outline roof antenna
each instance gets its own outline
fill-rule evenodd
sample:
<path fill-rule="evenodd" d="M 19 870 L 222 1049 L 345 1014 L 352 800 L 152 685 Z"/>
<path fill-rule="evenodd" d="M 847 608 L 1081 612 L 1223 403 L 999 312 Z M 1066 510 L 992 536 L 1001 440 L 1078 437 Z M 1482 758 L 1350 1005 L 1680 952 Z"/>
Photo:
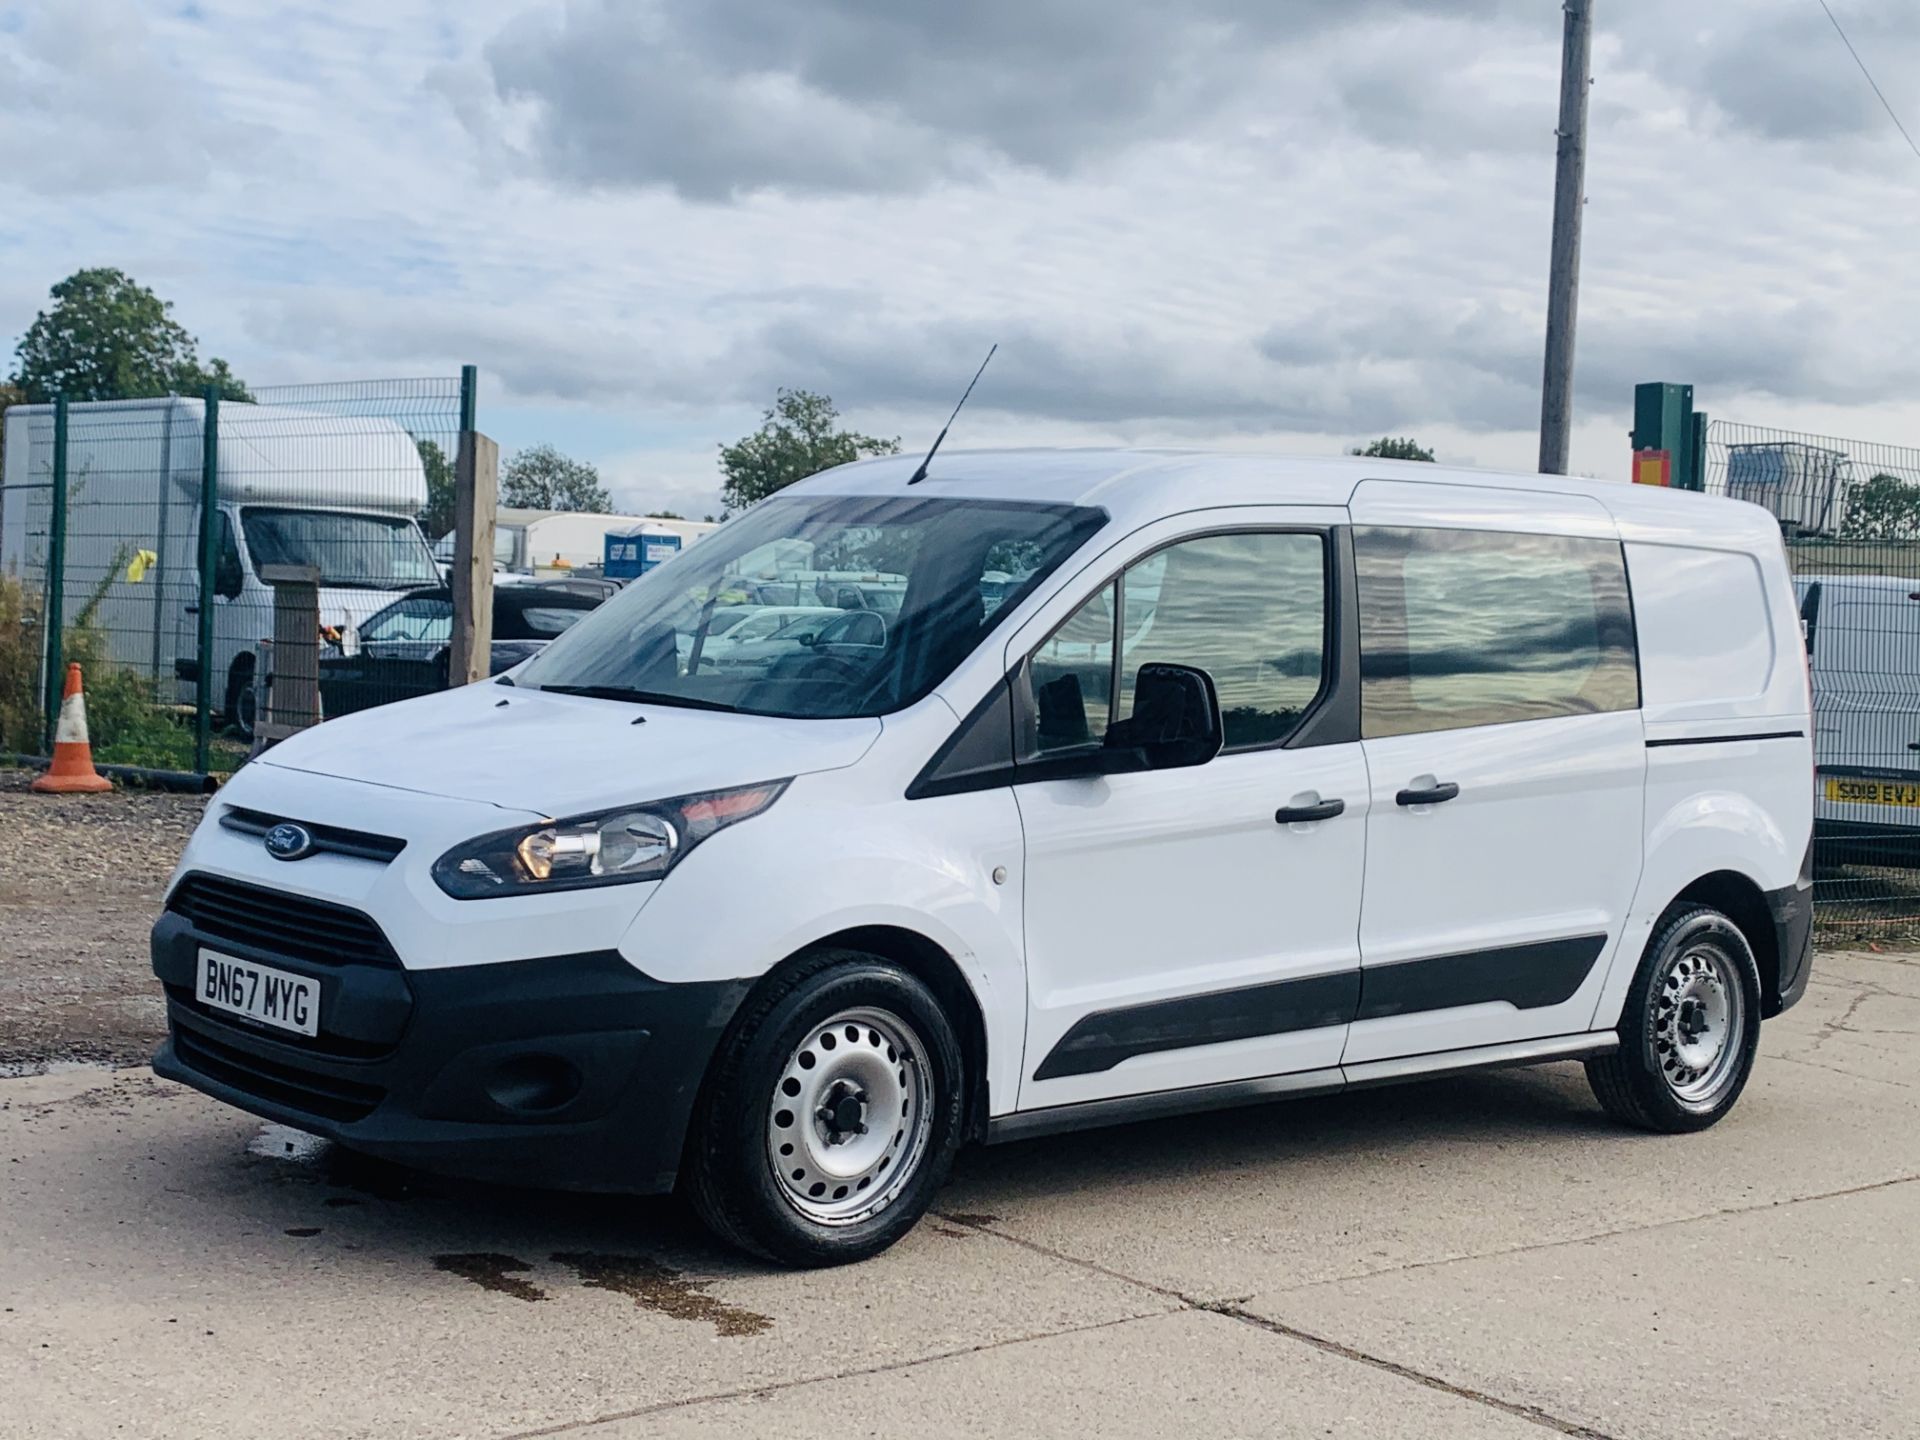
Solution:
<path fill-rule="evenodd" d="M 997 349 L 997 341 L 990 349 L 987 356 L 962 395 L 947 423 L 943 428 L 925 457 L 906 483 L 910 485 L 919 483 L 927 477 L 929 466 L 950 428 Z"/>

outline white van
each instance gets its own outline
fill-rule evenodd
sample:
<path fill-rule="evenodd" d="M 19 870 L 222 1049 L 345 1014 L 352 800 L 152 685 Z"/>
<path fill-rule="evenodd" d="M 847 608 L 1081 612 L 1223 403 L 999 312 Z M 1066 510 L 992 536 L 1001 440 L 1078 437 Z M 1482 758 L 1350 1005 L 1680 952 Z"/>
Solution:
<path fill-rule="evenodd" d="M 264 565 L 312 565 L 321 570 L 320 623 L 335 631 L 364 621 L 401 592 L 440 583 L 440 575 L 414 517 L 426 502 L 426 474 L 413 436 L 389 418 L 324 414 L 303 407 L 228 402 L 221 406 L 216 465 L 215 566 L 211 666 L 213 707 L 249 735 L 255 708 L 254 668 L 257 645 L 273 635 L 274 595 L 257 572 Z M 96 618 L 114 662 L 177 683 L 177 698 L 191 701 L 198 685 L 200 588 L 197 558 L 205 407 L 202 399 L 163 398 L 76 403 L 69 407 L 65 614 L 70 618 L 98 591 Z M 37 579 L 44 572 L 50 491 L 26 489 L 0 513 L 0 571 Z M 5 473 L 19 484 L 51 477 L 52 405 L 21 405 L 5 412 Z M 128 561 L 144 549 L 153 559 L 144 569 L 129 572 Z"/>
<path fill-rule="evenodd" d="M 1810 575 L 1795 578 L 1810 658 L 1814 700 L 1817 780 L 1816 829 L 1836 859 L 1911 863 L 1920 847 L 1920 614 L 1920 580 L 1887 575 Z"/>
<path fill-rule="evenodd" d="M 634 584 L 505 678 L 331 722 L 272 749 L 222 790 L 186 851 L 151 942 L 172 1018 L 158 1073 L 358 1150 L 464 1175 L 648 1193 L 679 1185 L 719 1234 L 778 1261 L 811 1266 L 875 1254 L 926 1209 L 959 1145 L 1473 1068 L 1581 1058 L 1607 1111 L 1654 1131 L 1699 1130 L 1732 1107 L 1754 1063 L 1760 1020 L 1797 1001 L 1809 978 L 1812 769 L 1805 662 L 1778 524 L 1755 506 L 1691 494 L 1366 460 L 1039 451 L 946 455 L 915 485 L 911 457 L 856 463 L 790 487 Z M 743 572 L 795 538 L 906 577 L 881 647 L 797 654 L 747 676 L 707 671 L 683 648 Z M 991 609 L 979 581 L 1005 577 Z"/>

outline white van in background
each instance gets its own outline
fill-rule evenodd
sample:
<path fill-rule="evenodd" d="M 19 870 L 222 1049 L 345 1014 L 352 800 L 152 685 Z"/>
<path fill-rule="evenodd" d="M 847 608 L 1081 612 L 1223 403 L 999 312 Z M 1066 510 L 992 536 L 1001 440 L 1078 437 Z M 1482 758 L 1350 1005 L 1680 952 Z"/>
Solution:
<path fill-rule="evenodd" d="M 359 623 L 389 603 L 395 593 L 441 582 L 415 518 L 426 502 L 426 478 L 415 440 L 403 427 L 386 418 L 339 416 L 296 407 L 224 402 L 219 409 L 212 670 L 214 707 L 244 732 L 252 730 L 255 647 L 273 634 L 273 590 L 258 577 L 265 565 L 313 565 L 321 570 L 320 623 L 338 630 Z M 63 608 L 69 623 L 97 590 L 105 592 L 95 614 L 114 662 L 178 684 L 179 699 L 191 699 L 197 686 L 199 630 L 198 541 L 205 403 L 200 399 L 171 397 L 69 405 L 67 540 Z M 0 569 L 33 581 L 44 574 L 51 491 L 36 488 L 10 494 L 0 518 Z M 5 412 L 4 469 L 10 485 L 51 478 L 54 406 L 20 404 Z M 133 564 L 143 550 L 152 562 Z"/>
<path fill-rule="evenodd" d="M 1810 657 L 1814 702 L 1817 784 L 1816 823 L 1821 838 L 1837 841 L 1836 858 L 1912 862 L 1920 848 L 1920 665 L 1920 580 L 1885 575 L 1803 575 L 1795 580 Z"/>
<path fill-rule="evenodd" d="M 1755 1063 L 1761 1022 L 1798 1000 L 1810 976 L 1812 740 L 1795 598 L 1777 521 L 1757 506 L 1692 493 L 1388 462 L 1108 451 L 1020 451 L 869 460 L 796 483 L 632 584 L 503 678 L 330 721 L 269 750 L 222 789 L 186 849 L 151 942 L 171 1021 L 155 1070 L 245 1109 L 373 1154 L 459 1174 L 643 1193 L 679 1187 L 720 1236 L 789 1264 L 822 1265 L 876 1254 L 929 1206 L 959 1146 L 1482 1067 L 1578 1059 L 1609 1114 L 1655 1132 L 1702 1130 L 1733 1107 Z M 898 579 L 891 609 L 849 608 L 875 643 L 813 644 L 746 671 L 705 664 L 706 633 L 767 556 L 804 550 Z"/>

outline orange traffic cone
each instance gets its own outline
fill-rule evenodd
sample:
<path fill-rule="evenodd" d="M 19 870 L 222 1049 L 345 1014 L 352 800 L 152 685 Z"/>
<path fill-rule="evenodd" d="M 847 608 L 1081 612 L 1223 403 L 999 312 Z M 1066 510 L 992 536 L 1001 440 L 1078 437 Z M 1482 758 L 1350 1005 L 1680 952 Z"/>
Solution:
<path fill-rule="evenodd" d="M 86 720 L 81 668 L 76 662 L 68 665 L 57 726 L 51 766 L 47 772 L 32 782 L 31 789 L 42 793 L 95 793 L 113 790 L 112 783 L 97 773 L 92 760 Z"/>

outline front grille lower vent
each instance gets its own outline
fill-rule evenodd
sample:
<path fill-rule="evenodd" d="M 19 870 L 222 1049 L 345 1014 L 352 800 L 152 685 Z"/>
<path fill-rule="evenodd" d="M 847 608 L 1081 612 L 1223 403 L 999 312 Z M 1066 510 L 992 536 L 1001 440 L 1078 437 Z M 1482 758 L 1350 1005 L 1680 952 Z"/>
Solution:
<path fill-rule="evenodd" d="M 277 890 L 195 873 L 184 878 L 167 902 L 167 909 L 188 919 L 197 931 L 209 937 L 324 965 L 360 964 L 398 968 L 398 959 L 382 932 L 371 918 L 357 910 Z"/>

